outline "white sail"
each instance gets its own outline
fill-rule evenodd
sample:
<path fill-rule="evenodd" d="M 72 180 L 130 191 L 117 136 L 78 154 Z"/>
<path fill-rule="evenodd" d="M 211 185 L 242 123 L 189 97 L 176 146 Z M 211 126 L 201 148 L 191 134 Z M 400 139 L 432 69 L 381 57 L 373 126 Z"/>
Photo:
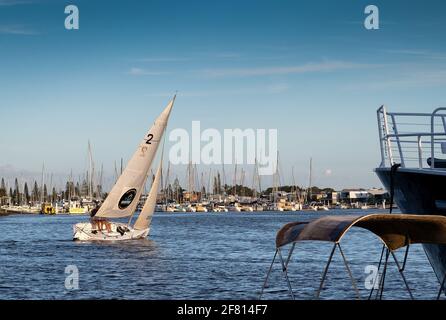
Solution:
<path fill-rule="evenodd" d="M 149 130 L 125 169 L 101 207 L 96 214 L 97 217 L 114 218 L 119 218 L 131 216 L 135 211 L 150 169 L 154 157 L 156 153 L 167 124 L 171 111 L 175 101 L 175 96 L 157 119 L 151 129 Z"/>
<path fill-rule="evenodd" d="M 155 209 L 158 192 L 159 187 L 162 173 L 162 163 L 160 163 L 148 197 L 139 216 L 134 225 L 134 230 L 143 230 L 148 229 L 151 223 L 152 219 Z"/>

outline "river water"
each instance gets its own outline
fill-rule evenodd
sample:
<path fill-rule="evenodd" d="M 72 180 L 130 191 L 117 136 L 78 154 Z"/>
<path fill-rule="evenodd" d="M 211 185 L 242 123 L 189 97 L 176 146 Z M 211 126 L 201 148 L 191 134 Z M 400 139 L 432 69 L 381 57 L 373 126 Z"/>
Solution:
<path fill-rule="evenodd" d="M 147 240 L 116 243 L 81 243 L 72 241 L 72 224 L 85 221 L 88 217 L 76 216 L 66 216 L 16 215 L 0 217 L 0 299 L 222 299 L 257 299 L 275 250 L 275 234 L 285 223 L 318 217 L 321 213 L 307 212 L 283 213 L 264 212 L 260 213 L 189 214 L 156 214 L 153 220 L 151 234 Z M 288 272 L 297 299 L 313 299 L 332 246 L 327 243 L 303 243 L 297 247 Z M 360 229 L 352 229 L 342 241 L 342 245 L 363 298 L 368 297 L 365 268 L 378 263 L 382 247 L 378 239 L 368 232 Z M 416 298 L 421 299 L 435 299 L 439 285 L 421 246 L 416 245 L 411 248 L 405 273 Z M 321 299 L 355 299 L 355 295 L 339 254 L 336 253 Z M 408 295 L 394 264 L 390 264 L 386 279 L 386 289 L 383 299 L 407 299 Z M 263 299 L 289 299 L 287 288 L 280 266 L 276 264 Z M 75 266 L 79 272 L 79 290 L 66 290 L 67 266 Z M 366 214 L 361 210 L 333 210 L 322 214 Z M 402 261 L 404 250 L 398 254 Z"/>

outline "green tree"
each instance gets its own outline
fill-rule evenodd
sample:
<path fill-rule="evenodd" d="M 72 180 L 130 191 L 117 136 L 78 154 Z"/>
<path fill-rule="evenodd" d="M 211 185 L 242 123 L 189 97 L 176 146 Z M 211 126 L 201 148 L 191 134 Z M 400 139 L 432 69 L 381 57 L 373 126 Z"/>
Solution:
<path fill-rule="evenodd" d="M 30 196 L 28 186 L 26 182 L 25 181 L 24 190 L 24 199 L 26 203 L 26 205 L 29 205 L 30 201 Z"/>
<path fill-rule="evenodd" d="M 39 198 L 39 189 L 36 181 L 35 180 L 34 185 L 32 192 L 32 200 L 33 202 L 37 202 Z"/>
<path fill-rule="evenodd" d="M 80 190 L 80 186 L 78 181 L 76 184 L 75 191 L 75 196 L 79 196 L 77 197 L 81 196 Z"/>
<path fill-rule="evenodd" d="M 43 201 L 46 202 L 47 202 L 48 194 L 47 188 L 46 184 L 44 184 L 43 191 Z"/>
<path fill-rule="evenodd" d="M 57 201 L 57 193 L 55 187 L 53 187 L 52 192 L 51 198 L 51 202 L 54 203 Z"/>
<path fill-rule="evenodd" d="M 10 186 L 9 193 L 10 203 L 13 204 L 14 194 L 12 189 Z"/>
<path fill-rule="evenodd" d="M 220 174 L 218 171 L 217 180 L 217 193 L 220 194 L 222 193 L 222 189 L 221 178 Z"/>
<path fill-rule="evenodd" d="M 14 196 L 14 202 L 16 205 L 20 205 L 21 203 L 21 195 L 20 193 L 18 180 L 19 179 L 15 178 Z"/>
<path fill-rule="evenodd" d="M 5 186 L 4 178 L 2 178 L 0 186 L 0 197 L 6 197 L 7 195 L 6 184 Z"/>

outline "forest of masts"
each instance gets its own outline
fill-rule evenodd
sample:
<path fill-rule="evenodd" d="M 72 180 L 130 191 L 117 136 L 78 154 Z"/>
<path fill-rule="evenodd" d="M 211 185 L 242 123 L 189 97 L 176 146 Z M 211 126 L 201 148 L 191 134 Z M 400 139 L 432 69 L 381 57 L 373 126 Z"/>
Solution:
<path fill-rule="evenodd" d="M 251 179 L 247 179 L 246 171 L 242 168 L 235 166 L 231 183 L 227 182 L 224 166 L 222 172 L 210 170 L 206 172 L 199 172 L 196 165 L 188 164 L 185 187 L 181 186 L 178 176 L 171 180 L 172 172 L 170 164 L 163 174 L 159 198 L 164 202 L 172 202 L 181 203 L 187 201 L 201 202 L 219 196 L 223 199 L 230 196 L 235 197 L 256 199 L 265 198 L 272 202 L 279 192 L 285 192 L 291 195 L 294 201 L 305 202 L 316 193 L 334 191 L 330 188 L 320 189 L 316 187 L 306 188 L 299 187 L 295 184 L 294 169 L 292 174 L 293 185 L 282 186 L 279 170 L 273 176 L 273 186 L 262 190 L 261 177 L 256 166 Z M 107 195 L 103 190 L 102 182 L 103 170 L 96 174 L 87 172 L 84 178 L 75 183 L 71 175 L 64 187 L 58 189 L 52 184 L 52 176 L 46 184 L 43 173 L 40 184 L 36 181 L 31 185 L 26 182 L 21 182 L 18 178 L 14 178 L 14 186 L 9 186 L 2 177 L 0 184 L 0 198 L 1 204 L 22 205 L 33 205 L 37 203 L 56 203 L 64 201 L 88 199 L 101 201 L 105 199 Z M 115 181 L 118 177 L 117 169 L 115 170 Z M 153 172 L 151 172 L 152 179 L 147 180 L 153 180 Z"/>

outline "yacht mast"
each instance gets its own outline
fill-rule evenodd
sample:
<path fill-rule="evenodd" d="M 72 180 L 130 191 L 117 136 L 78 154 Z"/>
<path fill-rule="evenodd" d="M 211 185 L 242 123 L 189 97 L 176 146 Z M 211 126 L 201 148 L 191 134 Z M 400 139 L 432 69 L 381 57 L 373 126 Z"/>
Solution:
<path fill-rule="evenodd" d="M 45 203 L 44 202 L 44 187 L 45 179 L 44 175 L 45 169 L 45 164 L 43 163 L 42 169 L 41 186 L 41 204 Z"/>
<path fill-rule="evenodd" d="M 233 192 L 234 194 L 234 198 L 236 197 L 237 189 L 237 163 L 235 163 L 234 178 L 234 188 Z"/>
<path fill-rule="evenodd" d="M 312 196 L 312 158 L 310 158 L 310 163 L 309 180 L 309 189 L 308 193 L 309 197 L 308 201 L 311 202 Z"/>

